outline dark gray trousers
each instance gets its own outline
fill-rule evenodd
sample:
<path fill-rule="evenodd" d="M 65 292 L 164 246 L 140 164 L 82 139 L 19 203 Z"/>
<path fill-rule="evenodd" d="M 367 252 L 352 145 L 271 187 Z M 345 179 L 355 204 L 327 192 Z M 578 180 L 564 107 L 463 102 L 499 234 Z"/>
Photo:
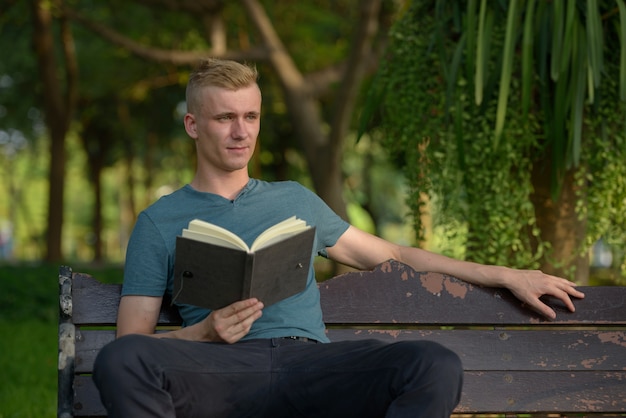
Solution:
<path fill-rule="evenodd" d="M 321 344 L 283 339 L 262 339 L 239 342 L 235 344 L 203 343 L 130 335 L 118 339 L 104 347 L 98 355 L 94 368 L 94 380 L 100 391 L 101 398 L 111 417 L 192 417 L 231 418 L 359 417 L 448 417 L 460 400 L 463 373 L 460 360 L 456 354 L 436 343 L 425 341 L 398 342 L 390 344 L 374 340 L 349 341 Z"/>

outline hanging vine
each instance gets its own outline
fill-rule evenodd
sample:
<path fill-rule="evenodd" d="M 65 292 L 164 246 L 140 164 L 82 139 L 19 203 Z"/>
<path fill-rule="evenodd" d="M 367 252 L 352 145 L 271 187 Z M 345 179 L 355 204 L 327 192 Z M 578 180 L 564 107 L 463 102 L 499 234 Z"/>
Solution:
<path fill-rule="evenodd" d="M 502 80 L 496 76 L 502 66 L 502 50 L 511 37 L 504 22 L 509 11 L 502 2 L 480 15 L 481 23 L 472 22 L 468 12 L 478 2 L 434 1 L 414 1 L 392 29 L 387 57 L 378 74 L 370 93 L 366 115 L 371 115 L 374 108 L 380 110 L 386 148 L 393 161 L 404 170 L 410 190 L 407 200 L 411 211 L 417 239 L 421 241 L 426 233 L 422 215 L 431 210 L 434 227 L 445 237 L 443 253 L 454 253 L 461 232 L 465 257 L 482 263 L 505 264 L 522 268 L 536 268 L 543 257 L 548 257 L 553 244 L 542 239 L 532 200 L 533 186 L 530 174 L 539 154 L 545 153 L 551 142 L 551 126 L 555 125 L 540 103 L 556 87 L 541 84 L 541 76 L 536 72 L 534 97 L 526 95 L 527 81 L 520 75 L 529 68 L 513 69 L 507 97 L 506 123 L 502 124 L 496 141 L 494 129 L 501 107 L 499 89 Z M 577 251 L 584 252 L 600 237 L 605 237 L 619 253 L 626 241 L 626 144 L 624 137 L 625 104 L 619 98 L 619 59 L 604 61 L 602 82 L 594 89 L 594 100 L 587 99 L 582 106 L 581 137 L 563 148 L 564 152 L 577 146 L 575 157 L 560 160 L 564 167 L 575 168 L 578 185 L 577 215 L 587 221 L 586 239 Z M 519 40 L 523 33 L 532 33 L 532 23 L 524 25 L 524 17 L 537 18 L 537 11 L 526 8 L 521 11 L 516 33 Z M 480 26 L 489 30 L 489 40 L 480 45 L 481 56 L 470 57 L 468 51 L 479 49 L 473 39 Z M 605 24 L 605 50 L 616 47 L 617 29 Z M 570 116 L 563 131 L 578 135 Z M 474 72 L 478 60 L 481 67 L 480 78 Z M 477 82 L 480 81 L 481 101 L 477 100 Z M 556 11 L 542 9 L 543 17 Z M 626 266 L 622 263 L 622 275 L 626 278 Z M 546 181 L 551 177 L 547 166 Z"/>

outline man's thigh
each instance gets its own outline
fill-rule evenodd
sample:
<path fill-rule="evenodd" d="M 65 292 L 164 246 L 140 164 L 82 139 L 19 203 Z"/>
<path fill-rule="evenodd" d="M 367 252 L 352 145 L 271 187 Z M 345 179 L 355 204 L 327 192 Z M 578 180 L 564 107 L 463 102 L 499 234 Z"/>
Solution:
<path fill-rule="evenodd" d="M 170 341 L 167 357 L 162 364 L 164 388 L 170 393 L 178 416 L 193 417 L 257 417 L 257 411 L 262 410 L 270 393 L 271 381 L 272 348 L 270 340 L 254 340 L 235 344 L 197 343 Z"/>
<path fill-rule="evenodd" d="M 384 417 L 388 407 L 400 393 L 406 390 L 405 384 L 412 376 L 421 374 L 420 369 L 430 368 L 430 358 L 437 355 L 438 346 L 428 342 L 409 342 L 390 344 L 375 340 L 361 340 L 321 344 L 313 346 L 295 342 L 288 345 L 284 344 L 277 350 L 273 362 L 272 396 L 268 398 L 267 412 L 265 416 L 304 417 Z"/>

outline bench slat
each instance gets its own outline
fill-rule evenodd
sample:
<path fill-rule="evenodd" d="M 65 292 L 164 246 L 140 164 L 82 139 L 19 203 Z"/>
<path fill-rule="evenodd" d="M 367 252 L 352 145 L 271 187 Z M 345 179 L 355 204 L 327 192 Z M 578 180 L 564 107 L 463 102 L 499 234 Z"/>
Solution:
<path fill-rule="evenodd" d="M 616 412 L 626 412 L 626 372 L 588 372 L 584 371 L 568 372 L 559 371 L 539 372 L 465 372 L 464 387 L 461 401 L 455 413 L 494 413 L 498 412 L 517 413 L 543 413 L 558 412 L 564 414 L 585 412 L 586 414 L 608 410 Z M 75 378 L 75 410 L 83 416 L 103 415 L 105 411 L 100 402 L 97 390 L 90 376 L 82 376 Z M 597 391 L 602 388 L 601 394 Z"/>
<path fill-rule="evenodd" d="M 379 330 L 330 329 L 328 334 L 332 341 L 349 340 L 360 340 L 364 338 L 373 338 L 389 342 L 405 340 L 429 340 L 437 342 L 455 351 L 462 359 L 465 370 L 477 370 L 505 371 L 514 370 L 531 371 L 554 370 L 573 371 L 582 370 L 595 371 L 626 370 L 626 331 L 588 331 L 583 334 L 577 331 L 545 331 L 457 330 Z M 93 368 L 93 363 L 100 347 L 114 339 L 114 331 L 96 331 L 84 330 L 78 332 L 76 347 L 76 373 L 89 373 Z"/>
<path fill-rule="evenodd" d="M 404 340 L 428 340 L 437 342 L 453 350 L 461 359 L 465 370 L 488 371 L 543 371 L 552 370 L 573 371 L 580 370 L 597 371 L 626 370 L 626 331 L 587 331 L 583 333 L 578 331 L 490 330 L 387 330 L 374 329 L 366 330 L 331 329 L 328 334 L 332 341 L 347 340 L 357 340 L 369 337 L 389 342 Z"/>
<path fill-rule="evenodd" d="M 425 325 L 519 325 L 540 323 L 569 325 L 590 324 L 626 324 L 626 287 L 580 287 L 587 297 L 575 301 L 576 313 L 569 312 L 560 301 L 550 298 L 545 298 L 557 310 L 557 320 L 550 321 L 524 307 L 508 290 L 496 288 L 482 288 L 442 274 L 417 272 L 407 265 L 394 261 L 387 261 L 371 271 L 348 273 L 323 282 L 320 286 L 322 308 L 326 323 L 419 323 Z"/>
<path fill-rule="evenodd" d="M 583 412 L 587 415 L 594 412 L 610 411 L 615 412 L 626 412 L 626 372 L 550 372 L 467 372 L 464 377 L 465 383 L 461 402 L 456 412 L 558 412 L 562 414 Z"/>
<path fill-rule="evenodd" d="M 384 263 L 372 271 L 348 273 L 326 281 L 320 284 L 321 300 L 325 320 L 327 324 L 400 323 L 418 323 L 424 325 L 534 325 L 538 323 L 568 325 L 626 324 L 626 287 L 580 287 L 586 294 L 585 299 L 575 301 L 576 312 L 572 313 L 566 310 L 559 301 L 549 300 L 559 314 L 555 321 L 548 321 L 527 309 L 507 290 L 473 286 L 452 277 L 436 273 L 420 273 L 401 263 L 393 261 Z M 121 284 L 103 284 L 86 274 L 74 273 L 72 294 L 74 299 L 73 320 L 74 324 L 115 325 Z M 160 324 L 180 324 L 180 319 L 174 308 L 166 304 L 159 320 Z"/>

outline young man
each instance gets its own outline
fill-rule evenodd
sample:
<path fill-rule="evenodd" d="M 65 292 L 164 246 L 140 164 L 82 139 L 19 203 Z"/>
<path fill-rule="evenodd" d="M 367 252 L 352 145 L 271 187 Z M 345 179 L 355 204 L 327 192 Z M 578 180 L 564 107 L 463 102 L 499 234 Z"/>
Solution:
<path fill-rule="evenodd" d="M 387 417 L 448 417 L 460 399 L 463 372 L 458 356 L 436 343 L 418 341 L 384 344 L 375 340 L 327 343 L 314 273 L 311 267 L 305 291 L 265 308 L 262 301 L 254 299 L 242 300 L 215 311 L 184 305 L 179 308 L 185 327 L 170 332 L 154 334 L 163 295 L 172 292 L 175 240 L 191 219 L 200 218 L 230 229 L 249 243 L 267 227 L 294 214 L 316 228 L 314 252 L 359 269 L 368 269 L 388 259 L 397 259 L 419 270 L 443 272 L 478 285 L 507 287 L 522 301 L 551 319 L 556 313 L 538 299 L 545 294 L 556 296 L 574 311 L 570 297 L 584 297 L 569 281 L 534 271 L 524 271 L 459 261 L 416 248 L 396 245 L 352 227 L 331 211 L 317 196 L 295 182 L 265 182 L 249 178 L 247 166 L 255 148 L 260 127 L 261 99 L 256 69 L 231 61 L 207 60 L 191 75 L 187 89 L 188 112 L 183 120 L 186 132 L 196 142 L 197 170 L 192 182 L 141 212 L 129 243 L 122 296 L 118 316 L 118 338 L 100 351 L 93 374 L 103 402 L 111 417 Z"/>

